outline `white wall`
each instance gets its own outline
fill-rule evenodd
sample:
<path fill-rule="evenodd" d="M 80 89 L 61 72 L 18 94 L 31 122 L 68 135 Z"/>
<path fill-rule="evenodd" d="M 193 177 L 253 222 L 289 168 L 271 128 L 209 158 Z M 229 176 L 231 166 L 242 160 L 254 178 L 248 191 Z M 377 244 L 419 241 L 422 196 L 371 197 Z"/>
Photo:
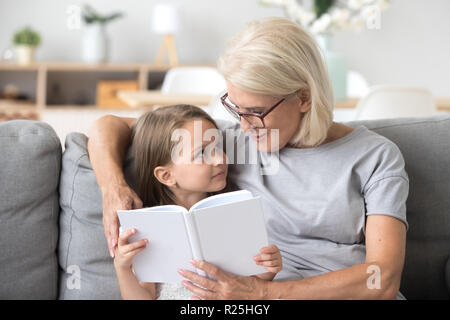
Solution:
<path fill-rule="evenodd" d="M 30 25 L 41 32 L 44 41 L 37 54 L 40 60 L 76 61 L 80 59 L 80 48 L 83 30 L 68 30 L 66 9 L 71 5 L 78 5 L 87 2 L 103 13 L 119 10 L 125 12 L 126 17 L 108 26 L 108 32 L 112 40 L 111 61 L 153 61 L 159 46 L 160 37 L 153 34 L 150 29 L 151 10 L 157 2 L 175 2 L 179 7 L 182 29 L 176 36 L 180 61 L 187 63 L 214 63 L 225 46 L 226 40 L 243 27 L 248 21 L 266 16 L 282 15 L 282 10 L 275 8 L 266 8 L 258 5 L 258 0 L 229 0 L 225 1 L 211 0 L 174 0 L 170 1 L 144 0 L 0 0 L 0 51 L 9 46 L 13 32 L 24 25 Z M 450 20 L 447 16 L 450 11 L 450 0 L 392 0 L 391 7 L 381 15 L 381 30 L 364 30 L 361 34 L 339 33 L 333 40 L 333 48 L 347 57 L 350 68 L 360 71 L 368 80 L 370 84 L 391 83 L 428 87 L 437 96 L 450 96 Z"/>
<path fill-rule="evenodd" d="M 427 87 L 437 96 L 450 96 L 450 0 L 392 0 L 390 8 L 382 13 L 380 30 L 366 30 L 360 34 L 350 33 L 340 33 L 333 40 L 333 46 L 335 50 L 342 53 L 347 57 L 350 68 L 357 70 L 366 76 L 371 84 L 400 84 Z"/>

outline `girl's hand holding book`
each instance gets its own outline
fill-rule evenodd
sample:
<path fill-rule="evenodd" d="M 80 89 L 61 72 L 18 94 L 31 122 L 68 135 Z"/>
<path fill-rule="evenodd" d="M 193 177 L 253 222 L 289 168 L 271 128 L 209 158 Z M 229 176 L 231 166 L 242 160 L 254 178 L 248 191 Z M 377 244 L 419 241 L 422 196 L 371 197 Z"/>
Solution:
<path fill-rule="evenodd" d="M 137 254 L 143 250 L 146 246 L 148 242 L 147 238 L 134 242 L 128 243 L 129 236 L 130 237 L 136 233 L 136 229 L 135 228 L 129 229 L 119 235 L 118 244 L 115 254 L 114 261 L 115 268 L 126 269 L 131 268 L 133 258 Z"/>
<path fill-rule="evenodd" d="M 260 250 L 260 254 L 257 255 L 253 258 L 257 265 L 265 266 L 264 267 L 269 272 L 257 275 L 255 275 L 259 278 L 266 280 L 272 280 L 278 272 L 282 271 L 282 259 L 280 251 L 276 245 L 271 245 L 264 247 Z"/>

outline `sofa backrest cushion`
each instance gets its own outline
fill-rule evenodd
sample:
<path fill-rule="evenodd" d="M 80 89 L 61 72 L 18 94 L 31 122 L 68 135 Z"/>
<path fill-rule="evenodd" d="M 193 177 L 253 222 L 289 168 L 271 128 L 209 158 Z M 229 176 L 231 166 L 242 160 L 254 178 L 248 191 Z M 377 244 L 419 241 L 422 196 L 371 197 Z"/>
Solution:
<path fill-rule="evenodd" d="M 120 292 L 113 264 L 113 260 L 110 256 L 104 232 L 102 217 L 102 196 L 88 156 L 87 145 L 88 138 L 85 134 L 73 132 L 66 136 L 65 149 L 63 154 L 60 184 L 60 231 L 59 246 L 60 282 L 59 299 L 121 299 Z M 127 158 L 124 168 L 129 184 L 132 185 L 132 158 Z"/>
<path fill-rule="evenodd" d="M 410 181 L 410 191 L 407 203 L 407 216 L 409 227 L 407 238 L 406 258 L 400 291 L 409 299 L 450 298 L 446 283 L 446 262 L 450 255 L 450 120 L 450 115 L 429 118 L 411 118 L 348 122 L 351 127 L 363 125 L 396 143 L 404 157 Z M 60 299 L 120 299 L 120 294 L 113 266 L 113 262 L 109 255 L 103 228 L 101 196 L 87 153 L 87 137 L 80 133 L 70 133 L 66 139 L 66 150 L 63 155 L 60 188 L 60 204 L 61 208 L 59 258 L 61 268 Z M 69 289 L 73 270 L 67 271 L 70 265 L 80 269 L 81 285 L 79 289 Z M 128 153 L 124 163 L 125 175 L 131 186 L 133 181 L 132 159 Z"/>
<path fill-rule="evenodd" d="M 445 279 L 446 263 L 450 256 L 450 116 L 445 115 L 426 118 L 405 118 L 347 122 L 347 124 L 353 127 L 364 125 L 369 129 L 386 137 L 395 143 L 402 152 L 410 182 L 409 196 L 407 200 L 407 218 L 409 225 L 407 236 L 406 256 L 400 291 L 404 294 L 407 299 L 450 299 L 450 292 Z"/>
<path fill-rule="evenodd" d="M 57 297 L 58 265 L 56 253 L 58 238 L 58 217 L 59 213 L 58 194 L 58 188 L 61 158 L 61 146 L 60 141 L 53 129 L 45 123 L 28 120 L 15 120 L 0 123 L 0 280 L 0 299 L 53 299 Z"/>

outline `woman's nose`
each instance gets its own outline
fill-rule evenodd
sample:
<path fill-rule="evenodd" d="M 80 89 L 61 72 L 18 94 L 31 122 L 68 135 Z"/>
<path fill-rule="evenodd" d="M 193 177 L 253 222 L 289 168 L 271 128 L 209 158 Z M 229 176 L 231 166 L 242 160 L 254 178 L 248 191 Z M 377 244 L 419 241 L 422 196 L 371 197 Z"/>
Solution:
<path fill-rule="evenodd" d="M 250 129 L 253 129 L 253 126 L 243 117 L 241 117 L 240 122 L 241 126 L 241 130 L 244 132 Z"/>

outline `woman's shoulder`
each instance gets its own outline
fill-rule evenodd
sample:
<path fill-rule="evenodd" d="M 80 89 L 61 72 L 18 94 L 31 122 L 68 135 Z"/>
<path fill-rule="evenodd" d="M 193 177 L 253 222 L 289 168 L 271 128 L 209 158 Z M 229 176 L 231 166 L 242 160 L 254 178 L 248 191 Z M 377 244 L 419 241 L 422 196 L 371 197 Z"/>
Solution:
<path fill-rule="evenodd" d="M 340 123 L 336 123 L 335 132 L 332 136 L 335 138 L 331 141 L 336 141 L 341 139 L 346 140 L 347 138 L 351 138 L 347 140 L 353 141 L 360 144 L 368 148 L 379 147 L 389 149 L 394 149 L 399 150 L 396 144 L 388 138 L 369 129 L 365 125 L 360 125 L 353 127 Z"/>
<path fill-rule="evenodd" d="M 369 129 L 362 125 L 358 125 L 352 132 L 353 138 L 346 145 L 346 153 L 356 162 L 363 166 L 370 165 L 380 170 L 384 167 L 392 169 L 396 168 L 401 171 L 403 170 L 405 163 L 402 153 L 400 149 L 395 142 L 384 136 L 376 132 Z"/>

